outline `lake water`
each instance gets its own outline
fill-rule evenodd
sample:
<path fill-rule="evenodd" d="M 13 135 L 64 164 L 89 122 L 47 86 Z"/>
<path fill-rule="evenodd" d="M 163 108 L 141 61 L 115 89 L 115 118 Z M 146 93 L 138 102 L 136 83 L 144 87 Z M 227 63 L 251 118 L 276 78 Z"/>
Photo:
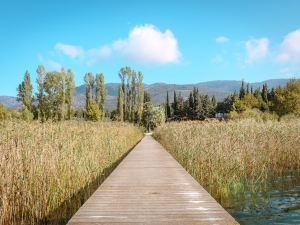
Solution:
<path fill-rule="evenodd" d="M 253 192 L 248 191 L 241 193 L 237 193 L 227 199 L 224 199 L 221 203 L 234 218 L 242 225 L 267 225 L 272 224 L 283 225 L 296 224 L 300 225 L 300 171 L 296 172 L 290 173 L 280 177 L 274 177 L 266 184 L 258 186 L 259 191 Z"/>

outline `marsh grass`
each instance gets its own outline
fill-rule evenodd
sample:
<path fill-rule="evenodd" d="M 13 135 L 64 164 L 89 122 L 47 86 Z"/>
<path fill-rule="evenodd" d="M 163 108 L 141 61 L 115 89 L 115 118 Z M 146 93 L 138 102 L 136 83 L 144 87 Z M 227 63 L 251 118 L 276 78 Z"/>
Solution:
<path fill-rule="evenodd" d="M 224 122 L 176 122 L 168 123 L 156 129 L 154 136 L 183 166 L 190 174 L 204 186 L 216 198 L 222 202 L 222 198 L 227 198 L 232 194 L 236 193 L 257 192 L 256 188 L 262 188 L 267 185 L 271 178 L 279 176 L 289 171 L 297 171 L 300 167 L 300 120 L 292 120 L 288 122 L 259 122 L 251 120 L 247 120 Z M 252 190 L 247 190 L 250 186 Z"/>
<path fill-rule="evenodd" d="M 131 125 L 123 123 L 98 123 L 73 121 L 58 123 L 47 123 L 41 124 L 37 122 L 28 123 L 19 121 L 17 122 L 6 122 L 0 124 L 0 224 L 54 224 L 65 223 L 69 218 L 81 205 L 117 164 L 119 159 L 131 149 L 142 137 L 142 132 L 137 128 Z"/>

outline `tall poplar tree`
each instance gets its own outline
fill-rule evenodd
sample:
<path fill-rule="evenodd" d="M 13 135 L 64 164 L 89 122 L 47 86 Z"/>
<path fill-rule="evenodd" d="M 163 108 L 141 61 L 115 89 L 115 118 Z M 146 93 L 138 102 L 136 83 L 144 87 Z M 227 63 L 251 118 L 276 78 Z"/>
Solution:
<path fill-rule="evenodd" d="M 103 119 L 105 115 L 105 103 L 106 93 L 106 89 L 104 79 L 104 75 L 102 74 L 100 74 L 100 107 L 101 119 Z"/>
<path fill-rule="evenodd" d="M 122 83 L 119 87 L 118 92 L 118 103 L 117 108 L 118 120 L 120 121 L 124 121 L 123 102 L 124 98 L 123 100 L 124 95 L 123 97 L 124 94 L 123 93 Z"/>
<path fill-rule="evenodd" d="M 131 113 L 131 87 L 130 89 L 131 81 L 131 69 L 130 67 L 126 67 L 127 80 L 126 93 L 126 105 L 125 120 L 130 121 Z"/>
<path fill-rule="evenodd" d="M 131 101 L 131 121 L 134 122 L 136 121 L 136 113 L 137 109 L 136 104 L 136 97 L 137 93 L 136 88 L 136 73 L 133 69 L 132 73 L 131 86 L 131 96 L 132 94 Z"/>
<path fill-rule="evenodd" d="M 37 105 L 38 111 L 38 118 L 43 122 L 45 121 L 46 111 L 46 106 L 44 89 L 44 82 L 46 74 L 46 73 L 45 69 L 43 65 L 39 65 L 36 71 L 37 73 L 37 83 L 38 91 L 37 95 L 38 107 Z"/>
<path fill-rule="evenodd" d="M 98 105 L 93 98 L 93 92 L 95 81 L 94 77 L 92 73 L 87 73 L 84 78 L 86 86 L 86 103 L 85 116 L 87 120 L 96 121 L 100 120 L 101 118 L 100 112 L 98 106 Z"/>
<path fill-rule="evenodd" d="M 28 71 L 26 71 L 24 76 L 24 80 L 22 82 L 18 87 L 18 96 L 17 100 L 20 102 L 22 102 L 22 115 L 23 119 L 28 120 L 32 120 L 33 116 L 32 111 L 32 87 L 30 79 L 30 75 Z"/>
<path fill-rule="evenodd" d="M 137 112 L 138 116 L 138 122 L 141 126 L 142 122 L 143 106 L 143 74 L 140 72 L 138 72 L 138 114 Z"/>
<path fill-rule="evenodd" d="M 101 121 L 104 118 L 105 114 L 105 103 L 106 91 L 104 81 L 104 77 L 102 73 L 96 75 L 96 95 L 95 100 L 98 105 L 100 111 L 101 117 Z"/>
<path fill-rule="evenodd" d="M 75 89 L 74 75 L 72 71 L 72 70 L 69 69 L 67 72 L 66 77 L 66 100 L 67 108 L 66 119 L 70 120 L 72 116 L 73 111 L 72 107 L 73 103 L 73 96 Z"/>
<path fill-rule="evenodd" d="M 125 93 L 125 81 L 127 73 L 127 71 L 126 67 L 124 67 L 120 69 L 119 73 L 119 77 L 121 81 L 121 85 L 123 93 L 123 113 L 125 113 L 125 100 L 126 102 L 125 96 L 126 98 Z M 124 114 L 123 117 L 124 119 Z"/>

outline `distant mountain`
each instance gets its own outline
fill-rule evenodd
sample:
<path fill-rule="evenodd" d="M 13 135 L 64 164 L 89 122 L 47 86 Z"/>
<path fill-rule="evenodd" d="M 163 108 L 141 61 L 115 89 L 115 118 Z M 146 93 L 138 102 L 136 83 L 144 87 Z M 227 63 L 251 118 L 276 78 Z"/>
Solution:
<path fill-rule="evenodd" d="M 20 106 L 19 102 L 18 102 L 16 97 L 8 96 L 0 96 L 0 103 L 4 105 L 4 106 L 8 108 L 15 109 L 19 107 Z"/>
<path fill-rule="evenodd" d="M 169 92 L 171 101 L 172 101 L 174 91 L 180 93 L 183 98 L 187 98 L 191 90 L 195 87 L 199 88 L 199 91 L 204 94 L 208 94 L 210 96 L 215 96 L 217 100 L 221 100 L 230 94 L 236 91 L 238 92 L 242 81 L 228 80 L 219 80 L 217 81 L 213 81 L 203 82 L 195 84 L 181 84 L 183 85 L 175 84 L 158 83 L 150 84 L 144 84 L 144 90 L 151 94 L 152 101 L 156 104 L 160 104 L 165 102 L 166 94 L 167 90 Z M 106 105 L 106 109 L 111 110 L 116 108 L 117 102 L 118 86 L 120 85 L 117 83 L 107 83 L 106 86 L 107 92 Z M 76 88 L 74 96 L 74 107 L 79 108 L 84 106 L 85 102 L 85 86 L 81 85 Z M 258 87 L 262 87 L 262 85 L 266 82 L 269 88 L 286 85 L 289 79 L 273 79 L 249 84 L 255 89 Z M 13 108 L 18 108 L 20 104 L 17 102 L 15 97 L 5 96 L 0 96 L 0 103 L 4 104 L 6 107 Z"/>

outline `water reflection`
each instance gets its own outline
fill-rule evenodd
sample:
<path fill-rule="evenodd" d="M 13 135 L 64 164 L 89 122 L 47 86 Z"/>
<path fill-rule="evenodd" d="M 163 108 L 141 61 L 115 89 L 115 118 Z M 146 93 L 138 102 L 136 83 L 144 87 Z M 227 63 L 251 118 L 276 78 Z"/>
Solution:
<path fill-rule="evenodd" d="M 282 224 L 286 225 L 291 224 L 300 224 L 300 171 L 289 173 L 282 176 L 270 176 L 268 182 L 258 185 L 254 187 L 249 185 L 244 187 L 245 191 L 235 193 L 226 199 L 222 199 L 221 203 L 241 225 L 257 225 L 278 224 Z M 248 190 L 253 190 L 255 188 L 255 192 Z"/>

